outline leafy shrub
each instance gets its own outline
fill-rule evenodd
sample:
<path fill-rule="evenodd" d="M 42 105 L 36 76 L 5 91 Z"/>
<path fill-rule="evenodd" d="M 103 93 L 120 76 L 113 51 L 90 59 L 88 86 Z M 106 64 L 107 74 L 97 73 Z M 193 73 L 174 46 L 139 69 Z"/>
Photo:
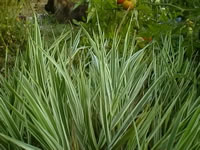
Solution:
<path fill-rule="evenodd" d="M 105 31 L 105 36 L 112 38 L 119 27 L 122 35 L 127 31 L 130 20 L 133 25 L 130 31 L 134 35 L 135 32 L 137 37 L 143 37 L 146 39 L 152 38 L 161 42 L 160 35 L 164 35 L 172 32 L 172 40 L 177 41 L 180 34 L 184 37 L 184 42 L 182 43 L 187 50 L 187 54 L 190 58 L 194 53 L 199 52 L 200 46 L 200 2 L 197 0 L 188 0 L 184 1 L 172 0 L 167 1 L 165 0 L 158 0 L 154 1 L 144 0 L 138 0 L 136 6 L 133 10 L 129 11 L 125 10 L 118 6 L 115 0 L 91 0 L 88 18 L 88 24 L 84 26 L 88 29 L 97 29 L 97 22 L 99 22 L 101 26 L 103 31 Z M 120 22 L 124 19 L 121 29 L 120 26 Z M 135 17 L 131 20 L 132 15 Z M 126 19 L 123 18 L 126 14 Z M 95 15 L 98 14 L 98 17 Z"/>

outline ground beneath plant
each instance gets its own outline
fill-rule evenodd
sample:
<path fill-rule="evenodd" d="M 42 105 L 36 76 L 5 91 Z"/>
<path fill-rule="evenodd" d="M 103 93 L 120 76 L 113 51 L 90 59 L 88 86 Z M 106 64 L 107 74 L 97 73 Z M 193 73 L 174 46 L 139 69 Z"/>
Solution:
<path fill-rule="evenodd" d="M 25 3 L 24 5 L 21 13 L 23 14 L 21 15 L 28 16 L 32 16 L 34 11 L 35 13 L 40 14 L 46 14 L 46 12 L 44 8 L 48 0 L 30 0 L 30 1 Z"/>

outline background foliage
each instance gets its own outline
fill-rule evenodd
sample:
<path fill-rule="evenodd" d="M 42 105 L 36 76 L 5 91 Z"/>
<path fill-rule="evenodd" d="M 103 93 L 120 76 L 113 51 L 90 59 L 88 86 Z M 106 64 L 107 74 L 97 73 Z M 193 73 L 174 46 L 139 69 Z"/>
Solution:
<path fill-rule="evenodd" d="M 2 0 L 0 3 L 0 68 L 1 70 L 6 62 L 9 66 L 14 63 L 14 59 L 18 51 L 22 51 L 25 49 L 26 37 L 26 26 L 24 21 L 22 19 L 20 22 L 19 14 L 22 8 L 22 6 L 23 0 L 19 1 L 13 0 Z"/>

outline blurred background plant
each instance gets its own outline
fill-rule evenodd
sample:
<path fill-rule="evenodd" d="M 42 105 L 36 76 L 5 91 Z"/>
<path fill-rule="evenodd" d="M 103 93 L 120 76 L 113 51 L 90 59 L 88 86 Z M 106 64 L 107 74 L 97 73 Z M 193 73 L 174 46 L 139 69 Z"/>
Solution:
<path fill-rule="evenodd" d="M 164 35 L 172 32 L 172 41 L 178 41 L 179 34 L 184 36 L 184 42 L 182 43 L 187 50 L 186 57 L 193 57 L 193 53 L 198 53 L 200 49 L 200 0 L 188 0 L 184 1 L 174 0 L 140 0 L 136 1 L 136 5 L 134 6 L 133 10 L 126 10 L 120 5 L 118 5 L 116 0 L 91 0 L 89 9 L 88 14 L 88 24 L 84 26 L 89 29 L 97 29 L 97 23 L 99 19 L 99 21 L 103 30 L 106 36 L 111 38 L 115 35 L 116 29 L 119 29 L 123 35 L 127 31 L 128 27 L 128 23 L 132 15 L 136 16 L 132 21 L 133 26 L 131 28 L 130 32 L 135 33 L 137 37 L 141 37 L 139 42 L 141 47 L 143 47 L 153 39 L 161 42 L 162 40 L 160 35 Z M 124 20 L 120 28 L 121 19 L 122 21 L 125 15 L 127 16 Z M 174 46 L 178 46 L 177 42 L 173 42 Z"/>
<path fill-rule="evenodd" d="M 173 33 L 172 36 L 172 40 L 177 41 L 177 37 L 182 34 L 184 38 L 185 39 L 183 43 L 184 46 L 187 50 L 187 56 L 192 57 L 194 53 L 199 53 L 200 49 L 200 1 L 198 0 L 186 0 L 182 1 L 176 0 L 151 0 L 153 1 L 145 0 L 141 0 L 143 1 L 139 1 L 142 5 L 138 6 L 138 10 L 141 10 L 139 15 L 140 21 L 143 25 L 142 26 L 142 30 L 144 34 L 150 32 L 152 33 L 149 33 L 155 37 L 159 37 L 160 34 L 165 34 L 170 32 Z"/>
<path fill-rule="evenodd" d="M 25 0 L 19 0 L 21 1 L 15 0 L 1 0 L 0 3 L 0 70 L 3 66 L 4 68 L 4 63 L 7 62 L 8 64 L 12 64 L 14 60 L 15 56 L 18 51 L 22 51 L 25 49 L 26 37 L 26 29 L 25 18 L 22 16 L 20 16 L 20 13 L 23 7 L 24 1 Z"/>

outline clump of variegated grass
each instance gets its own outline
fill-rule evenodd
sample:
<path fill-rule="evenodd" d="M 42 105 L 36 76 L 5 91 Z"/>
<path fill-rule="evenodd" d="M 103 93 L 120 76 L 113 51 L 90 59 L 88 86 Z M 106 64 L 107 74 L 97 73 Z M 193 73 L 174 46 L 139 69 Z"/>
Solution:
<path fill-rule="evenodd" d="M 39 28 L 36 21 L 35 26 L 34 34 L 30 35 L 27 53 L 24 57 L 24 61 L 20 61 L 20 66 L 16 65 L 15 69 L 8 79 L 1 77 L 0 104 L 0 147 L 7 150 L 18 149 L 37 150 L 35 149 L 54 150 L 95 150 L 116 150 L 120 149 L 133 150 L 145 150 L 149 149 L 154 150 L 165 149 L 169 150 L 198 149 L 200 145 L 199 141 L 200 129 L 199 125 L 200 107 L 200 100 L 198 92 L 197 81 L 198 77 L 197 72 L 198 68 L 192 60 L 184 59 L 185 50 L 181 45 L 182 40 L 179 41 L 179 48 L 175 49 L 172 47 L 170 35 L 163 38 L 163 43 L 153 43 L 136 52 L 134 37 L 127 32 L 124 43 L 120 43 L 121 39 L 120 34 L 116 34 L 112 40 L 107 40 L 99 26 L 99 33 L 90 34 L 83 27 L 75 36 L 68 32 L 64 32 L 51 46 L 47 47 L 40 34 Z M 84 34 L 90 43 L 86 45 L 80 45 L 81 38 Z M 77 59 L 81 59 L 76 64 L 72 63 Z M 119 48 L 123 49 L 123 53 L 119 53 Z"/>

